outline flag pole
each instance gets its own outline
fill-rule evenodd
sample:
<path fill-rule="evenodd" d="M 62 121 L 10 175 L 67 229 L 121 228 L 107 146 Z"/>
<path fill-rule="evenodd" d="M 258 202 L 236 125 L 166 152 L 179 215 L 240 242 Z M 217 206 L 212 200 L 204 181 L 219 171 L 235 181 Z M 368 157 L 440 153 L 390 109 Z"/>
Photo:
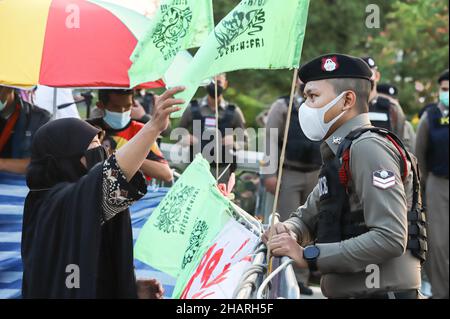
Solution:
<path fill-rule="evenodd" d="M 291 118 L 294 99 L 295 93 L 297 87 L 298 79 L 298 68 L 295 68 L 292 83 L 289 104 L 285 128 L 282 148 L 279 162 L 278 175 L 275 196 L 271 216 L 271 230 L 269 234 L 269 241 L 273 235 L 274 224 L 275 225 L 276 214 L 280 192 L 281 180 L 282 180 L 286 149 Z M 272 271 L 272 257 L 269 249 L 267 250 L 268 270 L 269 275 Z"/>
<path fill-rule="evenodd" d="M 58 90 L 57 88 L 53 88 L 53 111 L 52 120 L 56 120 L 57 116 L 58 107 L 57 96 Z"/>
<path fill-rule="evenodd" d="M 218 95 L 218 91 L 217 76 L 214 77 L 215 87 L 215 119 L 216 123 L 215 132 L 216 147 L 215 151 L 216 165 L 216 178 L 217 184 L 219 181 L 219 110 Z"/>

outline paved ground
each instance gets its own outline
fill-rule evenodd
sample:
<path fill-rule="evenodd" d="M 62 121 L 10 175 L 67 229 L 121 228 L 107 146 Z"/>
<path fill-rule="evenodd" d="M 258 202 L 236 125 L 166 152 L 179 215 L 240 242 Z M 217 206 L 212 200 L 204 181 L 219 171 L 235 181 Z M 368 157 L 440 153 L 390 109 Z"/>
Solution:
<path fill-rule="evenodd" d="M 312 296 L 301 295 L 301 299 L 326 299 L 321 292 L 321 291 L 320 287 L 316 286 L 310 286 L 314 293 L 314 295 Z"/>

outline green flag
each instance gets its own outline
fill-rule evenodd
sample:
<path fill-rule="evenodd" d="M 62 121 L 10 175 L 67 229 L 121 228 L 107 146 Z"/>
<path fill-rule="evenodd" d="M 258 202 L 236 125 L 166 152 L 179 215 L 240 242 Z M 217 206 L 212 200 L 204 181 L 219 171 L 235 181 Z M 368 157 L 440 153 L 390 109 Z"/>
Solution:
<path fill-rule="evenodd" d="M 193 97 L 202 81 L 224 72 L 228 72 L 241 69 L 280 69 L 287 68 L 291 69 L 299 66 L 308 15 L 309 0 L 244 0 L 219 23 L 199 50 L 187 71 L 178 84 L 186 87 L 186 91 L 176 97 L 186 100 L 186 104 L 182 106 L 182 110 L 172 115 L 173 118 L 181 116 L 189 102 Z"/>
<path fill-rule="evenodd" d="M 184 270 L 196 266 L 211 242 L 231 218 L 230 201 L 224 197 L 216 187 L 216 182 L 210 171 L 210 164 L 204 159 L 198 155 L 150 217 L 142 229 L 134 248 L 135 258 L 153 267 L 174 277 L 178 277 Z"/>
<path fill-rule="evenodd" d="M 145 35 L 139 41 L 131 57 L 132 65 L 129 70 L 130 83 L 131 87 L 144 83 L 161 79 L 169 67 L 179 51 L 200 46 L 214 27 L 213 13 L 212 8 L 212 0 L 163 0 Z"/>

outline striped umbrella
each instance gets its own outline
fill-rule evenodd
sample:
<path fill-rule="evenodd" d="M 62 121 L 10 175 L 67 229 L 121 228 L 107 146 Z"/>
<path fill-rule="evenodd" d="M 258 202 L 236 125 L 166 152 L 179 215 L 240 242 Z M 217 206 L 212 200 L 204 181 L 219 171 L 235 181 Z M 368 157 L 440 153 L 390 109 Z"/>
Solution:
<path fill-rule="evenodd" d="M 131 65 L 130 57 L 140 39 L 145 33 L 150 21 L 148 15 L 131 9 L 128 1 L 126 6 L 119 5 L 120 1 L 99 0 L 0 0 L 0 85 L 25 88 L 39 84 L 54 87 L 128 88 L 130 86 L 128 72 Z M 163 80 L 142 85 L 146 88 L 164 87 Z M 157 0 L 144 0 L 151 2 L 160 2 Z"/>

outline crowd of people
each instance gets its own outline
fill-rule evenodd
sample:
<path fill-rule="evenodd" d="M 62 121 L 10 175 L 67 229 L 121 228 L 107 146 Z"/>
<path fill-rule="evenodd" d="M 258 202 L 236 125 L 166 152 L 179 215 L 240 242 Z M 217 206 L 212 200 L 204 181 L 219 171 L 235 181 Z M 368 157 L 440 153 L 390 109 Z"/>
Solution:
<path fill-rule="evenodd" d="M 423 108 L 417 132 L 408 120 L 398 98 L 398 89 L 393 85 L 381 82 L 382 76 L 375 60 L 370 57 L 359 58 L 338 54 L 327 54 L 319 57 L 301 66 L 289 124 L 289 96 L 276 99 L 263 122 L 267 129 L 266 148 L 278 150 L 265 156 L 261 170 L 262 184 L 268 193 L 276 194 L 279 172 L 267 171 L 268 162 L 279 163 L 285 128 L 289 126 L 277 211 L 281 221 L 262 236 L 274 256 L 290 256 L 295 262 L 297 279 L 302 294 L 312 294 L 309 284 L 310 274 L 320 274 L 323 294 L 330 298 L 418 299 L 422 276 L 431 282 L 433 298 L 449 298 L 449 268 L 449 190 L 448 173 L 449 77 L 448 70 L 437 77 L 439 100 Z M 88 120 L 70 119 L 52 120 L 51 114 L 24 98 L 24 91 L 0 86 L 0 171 L 25 175 L 30 192 L 25 201 L 22 243 L 22 254 L 24 266 L 23 293 L 24 298 L 109 298 L 162 297 L 162 288 L 156 280 L 136 282 L 134 275 L 130 217 L 128 208 L 146 193 L 148 183 L 153 179 L 169 182 L 173 180 L 173 173 L 158 144 L 158 138 L 170 130 L 170 116 L 182 102 L 173 96 L 184 88 L 169 89 L 160 96 L 140 90 L 101 89 L 96 107 Z M 222 133 L 221 149 L 244 150 L 247 144 L 237 142 L 227 129 L 245 129 L 246 123 L 243 110 L 223 97 L 229 85 L 226 74 L 220 74 L 206 88 L 206 97 L 191 102 L 178 125 L 191 132 L 182 143 L 191 148 L 191 159 L 213 141 L 216 128 Z M 71 290 L 65 286 L 65 265 L 74 263 L 82 266 L 81 289 Z M 230 162 L 211 163 L 211 172 L 225 182 L 236 169 L 235 158 Z M 367 265 L 378 265 L 381 278 L 378 287 L 366 287 Z M 199 123 L 201 136 L 194 134 L 193 123 Z M 213 132 L 207 140 L 201 137 L 206 130 Z M 271 134 L 273 128 L 280 134 Z"/>

